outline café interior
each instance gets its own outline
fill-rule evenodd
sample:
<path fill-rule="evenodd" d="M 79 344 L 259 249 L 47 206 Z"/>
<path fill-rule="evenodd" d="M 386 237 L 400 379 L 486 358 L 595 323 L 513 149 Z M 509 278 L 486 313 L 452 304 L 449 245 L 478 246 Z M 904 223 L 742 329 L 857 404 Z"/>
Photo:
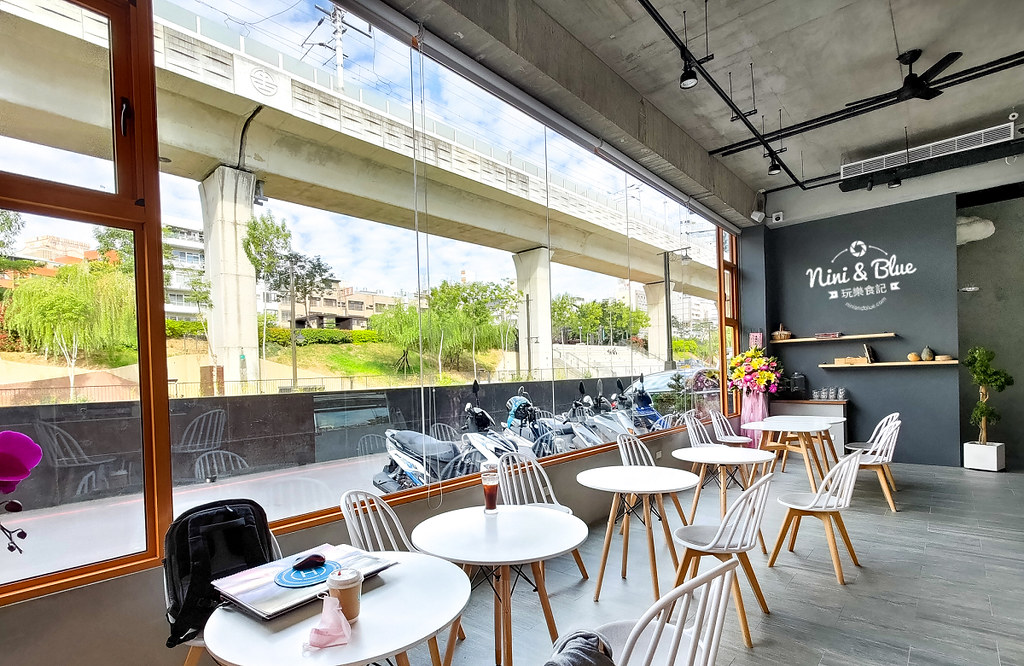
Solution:
<path fill-rule="evenodd" d="M 1020 396 L 1024 210 L 1024 66 L 1024 4 L 1011 0 L 768 1 L 344 0 L 248 0 L 218 7 L 196 0 L 0 0 L 0 482 L 1 662 L 13 664 L 549 664 L 1024 664 L 1024 534 Z M 251 499 L 269 522 L 261 560 L 272 574 L 324 570 L 297 607 L 261 620 L 229 600 L 212 612 L 204 633 L 168 647 L 169 566 L 173 528 L 198 507 Z M 349 544 L 396 564 L 363 581 L 358 622 L 327 623 L 331 554 Z M 570 649 L 594 635 L 613 655 L 573 662 Z M 100 362 L 93 352 L 117 336 L 129 362 Z M 337 360 L 358 347 L 387 349 L 387 361 Z M 45 281 L 63 282 L 63 299 L 26 300 Z M 635 623 L 662 600 L 666 633 Z M 312 287 L 295 284 L 312 259 L 330 264 Z M 281 233 L 254 252 L 257 223 Z M 317 648 L 317 626 L 336 640 Z"/>

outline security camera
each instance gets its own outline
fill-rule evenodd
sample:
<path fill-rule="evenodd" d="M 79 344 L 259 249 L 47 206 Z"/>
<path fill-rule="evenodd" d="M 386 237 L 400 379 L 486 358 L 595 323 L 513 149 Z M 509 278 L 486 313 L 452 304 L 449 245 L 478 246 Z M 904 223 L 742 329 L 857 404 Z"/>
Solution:
<path fill-rule="evenodd" d="M 766 215 L 763 211 L 756 210 L 751 213 L 750 217 L 754 222 L 758 224 L 762 223 Z"/>

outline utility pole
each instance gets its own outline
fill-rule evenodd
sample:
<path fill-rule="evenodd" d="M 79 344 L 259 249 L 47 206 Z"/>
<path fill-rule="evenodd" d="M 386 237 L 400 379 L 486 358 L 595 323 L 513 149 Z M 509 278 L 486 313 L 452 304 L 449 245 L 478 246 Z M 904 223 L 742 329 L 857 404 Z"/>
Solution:
<path fill-rule="evenodd" d="M 292 392 L 297 391 L 297 373 L 296 332 L 295 309 L 296 290 L 295 283 L 295 257 L 289 252 L 290 272 L 290 336 L 292 371 Z"/>

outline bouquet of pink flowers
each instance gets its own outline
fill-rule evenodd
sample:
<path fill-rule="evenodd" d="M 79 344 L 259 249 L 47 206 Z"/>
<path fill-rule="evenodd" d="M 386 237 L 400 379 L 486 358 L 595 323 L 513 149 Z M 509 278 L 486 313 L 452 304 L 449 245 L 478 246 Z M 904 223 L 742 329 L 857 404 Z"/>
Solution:
<path fill-rule="evenodd" d="M 779 379 L 782 374 L 782 368 L 777 358 L 766 356 L 764 348 L 756 347 L 732 357 L 729 362 L 729 388 L 742 390 L 745 394 L 760 393 L 776 393 L 779 386 Z"/>

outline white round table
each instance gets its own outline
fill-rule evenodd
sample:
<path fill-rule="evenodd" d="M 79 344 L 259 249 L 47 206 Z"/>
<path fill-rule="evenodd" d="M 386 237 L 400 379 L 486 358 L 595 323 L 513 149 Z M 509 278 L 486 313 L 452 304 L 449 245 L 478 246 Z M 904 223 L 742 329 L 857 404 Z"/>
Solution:
<path fill-rule="evenodd" d="M 556 640 L 558 635 L 547 594 L 542 561 L 570 552 L 582 544 L 588 536 L 588 528 L 582 520 L 565 512 L 537 506 L 499 505 L 495 514 L 486 514 L 481 506 L 459 509 L 436 515 L 420 523 L 411 533 L 411 541 L 420 550 L 460 564 L 481 567 L 489 575 L 495 577 L 495 663 L 512 666 L 511 566 L 531 564 L 540 601 L 551 639 Z"/>
<path fill-rule="evenodd" d="M 700 481 L 696 487 L 690 518 L 693 521 L 707 466 L 717 466 L 719 473 L 721 514 L 724 518 L 727 509 L 727 487 L 728 475 L 731 468 L 740 470 L 741 478 L 745 476 L 741 466 L 767 463 L 774 460 L 775 455 L 768 451 L 739 447 L 721 446 L 681 447 L 670 454 L 677 459 L 700 465 L 699 477 Z"/>
<path fill-rule="evenodd" d="M 762 431 L 760 449 L 773 452 L 797 453 L 803 457 L 806 471 L 812 491 L 817 492 L 817 487 L 812 466 L 812 460 L 822 480 L 826 474 L 816 449 L 815 443 L 820 441 L 822 448 L 822 457 L 828 467 L 827 446 L 836 457 L 829 430 L 838 417 L 794 416 L 793 415 L 768 417 L 760 421 L 744 424 L 744 428 Z"/>
<path fill-rule="evenodd" d="M 699 481 L 696 475 L 683 470 L 665 467 L 664 466 L 612 466 L 589 469 L 579 473 L 576 478 L 581 485 L 613 494 L 594 600 L 598 601 L 620 502 L 624 505 L 623 532 L 623 550 L 621 576 L 625 579 L 628 553 L 629 517 L 636 509 L 636 502 L 630 502 L 628 496 L 637 496 L 643 505 L 640 516 L 645 524 L 654 597 L 658 599 L 660 595 L 651 516 L 651 496 L 653 495 L 661 515 L 661 521 L 665 538 L 671 554 L 674 566 L 678 566 L 678 559 L 663 503 L 663 494 L 669 494 L 675 504 L 683 524 L 687 524 L 675 493 L 698 486 Z"/>
<path fill-rule="evenodd" d="M 231 666 L 287 666 L 294 665 L 339 666 L 362 666 L 398 654 L 400 664 L 409 664 L 405 651 L 440 632 L 460 615 L 469 599 L 471 589 L 469 579 L 460 568 L 442 559 L 419 553 L 385 552 L 384 557 L 399 562 L 365 582 L 358 621 L 352 625 L 352 634 L 348 645 L 319 649 L 302 647 L 308 640 L 311 629 L 318 625 L 323 604 L 316 601 L 268 621 L 255 620 L 229 605 L 217 608 L 208 620 L 203 635 L 207 649 L 219 663 Z"/>

